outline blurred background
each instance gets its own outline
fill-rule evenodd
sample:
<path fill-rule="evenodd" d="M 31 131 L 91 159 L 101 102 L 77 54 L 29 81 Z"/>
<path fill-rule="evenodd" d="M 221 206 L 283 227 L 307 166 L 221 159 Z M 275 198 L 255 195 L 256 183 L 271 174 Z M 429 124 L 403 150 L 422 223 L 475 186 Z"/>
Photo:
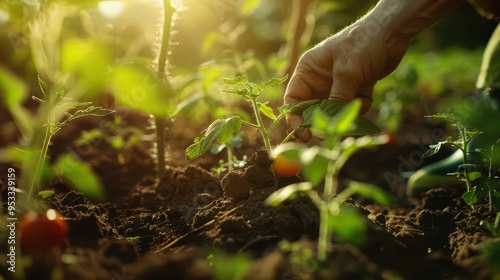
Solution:
<path fill-rule="evenodd" d="M 169 68 L 172 83 L 178 90 L 177 102 L 195 99 L 203 101 L 195 104 L 193 120 L 203 120 L 208 113 L 216 117 L 237 109 L 227 105 L 231 98 L 221 92 L 221 78 L 244 74 L 256 82 L 283 75 L 291 62 L 289 39 L 294 36 L 291 31 L 294 0 L 179 0 L 170 2 L 178 8 L 175 15 L 170 49 Z M 400 111 L 402 107 L 411 108 L 412 104 L 429 101 L 434 111 L 443 111 L 455 99 L 474 92 L 474 85 L 480 63 L 482 51 L 497 22 L 481 17 L 470 5 L 466 4 L 450 16 L 420 35 L 413 43 L 408 53 L 396 71 L 377 84 L 373 114 L 388 130 L 397 130 L 402 123 Z M 162 2 L 153 0 L 108 1 L 85 0 L 77 4 L 73 1 L 61 1 L 76 12 L 65 18 L 60 40 L 77 37 L 89 41 L 96 40 L 110 50 L 115 62 L 134 60 L 155 64 L 162 21 Z M 28 84 L 34 95 L 39 94 L 31 47 L 27 35 L 30 22 L 40 9 L 52 1 L 44 0 L 10 0 L 0 3 L 0 65 L 14 72 Z M 301 53 L 354 21 L 369 10 L 378 1 L 352 0 L 304 0 L 296 2 L 305 7 L 304 26 L 294 59 Z M 275 104 L 280 104 L 282 91 L 269 91 L 267 98 Z M 90 69 L 99 62 L 93 60 L 93 49 L 87 49 L 86 60 Z M 77 56 L 82 52 L 75 49 L 72 56 Z M 221 99 L 225 100 L 223 107 L 213 106 L 222 103 Z M 201 95 L 205 98 L 195 98 Z"/>

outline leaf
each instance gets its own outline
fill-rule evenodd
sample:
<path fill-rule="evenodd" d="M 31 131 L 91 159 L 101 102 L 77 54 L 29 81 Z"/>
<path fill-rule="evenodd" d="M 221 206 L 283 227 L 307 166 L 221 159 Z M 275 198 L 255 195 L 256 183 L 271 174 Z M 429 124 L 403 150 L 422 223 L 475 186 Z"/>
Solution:
<path fill-rule="evenodd" d="M 263 103 L 258 102 L 258 107 L 260 111 L 260 112 L 272 120 L 275 120 L 277 118 L 275 114 L 274 113 L 273 109 L 269 106 Z"/>
<path fill-rule="evenodd" d="M 115 69 L 113 73 L 114 88 L 114 92 L 117 102 L 131 108 L 139 110 L 158 117 L 168 117 L 174 111 L 175 107 L 172 100 L 175 96 L 175 91 L 162 82 L 161 79 L 155 77 L 150 73 L 144 69 L 132 66 L 122 66 Z"/>
<path fill-rule="evenodd" d="M 476 186 L 476 193 L 478 198 L 483 198 L 487 196 L 489 192 L 498 191 L 496 190 L 500 187 L 499 186 L 496 180 L 491 178 L 485 177 L 480 177 L 472 181 L 473 185 Z"/>
<path fill-rule="evenodd" d="M 69 120 L 74 120 L 74 119 L 86 116 L 104 116 L 109 114 L 114 113 L 114 110 L 105 109 L 99 106 L 98 107 L 94 106 L 91 106 L 85 109 L 79 110 L 69 116 Z"/>
<path fill-rule="evenodd" d="M 39 199 L 44 200 L 45 200 L 55 194 L 56 193 L 52 190 L 43 190 L 45 191 L 40 191 L 37 196 Z"/>
<path fill-rule="evenodd" d="M 281 155 L 287 159 L 294 161 L 300 161 L 299 153 L 306 148 L 306 146 L 302 144 L 294 142 L 288 142 L 281 145 L 280 145 L 274 149 L 274 155 L 272 156 Z"/>
<path fill-rule="evenodd" d="M 258 87 L 257 86 L 258 93 L 260 93 L 268 89 L 279 85 L 283 83 L 288 79 L 288 75 L 285 76 L 281 78 L 273 78 L 266 81 L 260 83 Z"/>
<path fill-rule="evenodd" d="M 302 182 L 300 183 L 292 184 L 278 190 L 273 193 L 265 200 L 265 204 L 272 206 L 277 206 L 289 199 L 291 199 L 295 198 L 298 192 L 304 192 L 309 191 L 313 189 L 313 184 L 309 182 Z"/>
<path fill-rule="evenodd" d="M 349 181 L 347 190 L 353 194 L 358 194 L 366 198 L 371 199 L 377 202 L 382 205 L 390 205 L 394 203 L 395 199 L 394 197 L 377 186 L 372 184 L 356 181 Z"/>
<path fill-rule="evenodd" d="M 439 142 L 435 144 L 431 144 L 429 147 L 429 151 L 428 149 L 422 156 L 423 157 L 429 157 L 434 155 L 439 152 L 440 148 L 441 148 L 442 142 Z"/>
<path fill-rule="evenodd" d="M 475 190 L 470 190 L 466 192 L 462 195 L 463 200 L 469 205 L 473 205 L 473 204 L 477 203 L 478 199 L 477 195 Z"/>
<path fill-rule="evenodd" d="M 326 175 L 328 171 L 328 165 L 332 161 L 324 156 L 325 149 L 319 146 L 314 146 L 302 151 L 300 155 L 300 160 L 302 164 L 302 172 L 306 177 L 312 184 L 316 185 L 320 183 L 324 180 Z"/>
<path fill-rule="evenodd" d="M 204 131 L 195 139 L 193 144 L 188 147 L 185 154 L 188 159 L 194 159 L 202 155 L 208 151 L 213 145 L 217 141 L 222 144 L 224 144 L 230 141 L 235 133 L 240 130 L 241 126 L 241 120 L 239 116 L 235 116 L 230 118 L 224 119 L 217 119 Z"/>
<path fill-rule="evenodd" d="M 312 106 L 312 105 L 319 104 L 320 100 L 318 99 L 313 99 L 315 100 L 300 101 L 300 102 L 285 104 L 279 107 L 278 106 L 278 111 L 283 114 L 287 114 L 297 112 L 303 111 L 308 108 Z"/>
<path fill-rule="evenodd" d="M 96 175 L 88 165 L 82 162 L 72 155 L 67 154 L 58 158 L 53 167 L 56 173 L 56 175 L 60 177 L 70 185 L 70 187 L 77 191 L 81 192 L 91 200 L 94 201 L 103 201 L 105 196 L 101 183 Z"/>
<path fill-rule="evenodd" d="M 233 85 L 243 84 L 248 82 L 248 80 L 246 76 L 238 76 L 232 79 L 227 78 L 223 78 L 223 82 L 228 85 Z"/>
<path fill-rule="evenodd" d="M 49 89 L 47 84 L 43 81 L 39 75 L 37 77 L 38 79 L 38 83 L 40 87 L 41 91 L 42 92 L 44 96 L 48 96 L 46 95 L 49 94 Z"/>
<path fill-rule="evenodd" d="M 380 128 L 374 124 L 374 123 L 364 116 L 358 116 L 354 123 L 355 123 L 355 128 L 344 134 L 346 135 L 343 136 L 360 136 L 370 134 L 375 134 L 381 132 Z"/>
<path fill-rule="evenodd" d="M 16 76 L 11 72 L 3 67 L 0 67 L 0 101 L 4 104 L 6 108 L 10 110 L 14 110 L 20 107 L 26 98 L 28 89 L 26 85 L 20 78 Z"/>
<path fill-rule="evenodd" d="M 360 214 L 354 209 L 346 205 L 341 205 L 339 213 L 333 213 L 329 212 L 328 223 L 329 228 L 333 231 L 333 235 L 338 241 L 343 242 L 347 242 L 356 245 L 360 245 L 364 242 L 364 238 L 367 225 L 365 217 Z"/>
<path fill-rule="evenodd" d="M 334 123 L 335 127 L 335 131 L 336 135 L 345 135 L 351 128 L 359 113 L 361 106 L 361 101 L 357 100 L 354 100 L 342 108 L 343 109 L 334 116 L 330 121 L 330 122 Z"/>

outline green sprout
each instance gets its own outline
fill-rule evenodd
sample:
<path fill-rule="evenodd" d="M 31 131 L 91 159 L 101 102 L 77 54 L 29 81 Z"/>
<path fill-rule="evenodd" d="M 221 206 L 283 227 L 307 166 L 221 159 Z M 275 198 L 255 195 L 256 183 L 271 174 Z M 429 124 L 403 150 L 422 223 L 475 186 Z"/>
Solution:
<path fill-rule="evenodd" d="M 193 144 L 186 149 L 186 155 L 188 159 L 194 159 L 206 153 L 217 141 L 221 144 L 225 144 L 232 140 L 235 133 L 239 132 L 243 124 L 259 131 L 262 137 L 265 147 L 270 155 L 274 154 L 270 138 L 271 133 L 286 114 L 301 111 L 318 102 L 318 100 L 305 101 L 291 104 L 286 104 L 278 108 L 279 113 L 277 116 L 273 109 L 265 103 L 258 101 L 264 91 L 277 86 L 285 82 L 288 77 L 270 79 L 259 84 L 252 83 L 244 76 L 240 76 L 233 79 L 223 79 L 229 88 L 223 91 L 238 95 L 251 103 L 254 113 L 254 122 L 246 121 L 240 115 L 217 119 L 195 139 Z M 287 142 L 293 136 L 296 131 L 291 131 L 281 143 Z M 272 121 L 270 125 L 266 127 L 264 120 L 264 116 L 268 118 Z"/>
<path fill-rule="evenodd" d="M 314 146 L 310 147 L 297 143 L 287 143 L 277 147 L 276 152 L 294 161 L 299 161 L 302 165 L 302 171 L 307 181 L 290 185 L 276 191 L 266 199 L 266 205 L 277 206 L 287 200 L 292 199 L 300 193 L 307 195 L 318 209 L 320 216 L 320 225 L 318 241 L 317 256 L 320 261 L 326 260 L 329 242 L 334 231 L 338 240 L 360 244 L 363 240 L 363 236 L 366 226 L 364 217 L 345 203 L 348 198 L 357 194 L 373 199 L 382 204 L 388 204 L 392 201 L 391 197 L 377 187 L 370 184 L 352 181 L 348 182 L 348 187 L 338 194 L 338 178 L 340 170 L 349 158 L 358 150 L 387 142 L 389 136 L 365 136 L 358 138 L 349 137 L 342 140 L 345 136 L 359 135 L 379 132 L 378 128 L 366 118 L 358 114 L 362 103 L 358 100 L 348 103 L 339 102 L 331 100 L 325 100 L 303 111 L 304 125 L 310 127 L 313 134 L 324 140 L 324 146 Z M 319 185 L 323 185 L 323 193 L 319 194 L 314 188 Z"/>

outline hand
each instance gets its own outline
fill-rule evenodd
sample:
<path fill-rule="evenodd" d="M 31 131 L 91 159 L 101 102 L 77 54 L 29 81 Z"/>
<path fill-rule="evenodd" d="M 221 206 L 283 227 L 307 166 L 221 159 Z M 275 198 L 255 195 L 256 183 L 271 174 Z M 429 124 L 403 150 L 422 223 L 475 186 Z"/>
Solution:
<path fill-rule="evenodd" d="M 385 77 L 395 69 L 405 54 L 412 39 L 422 31 L 431 26 L 451 12 L 465 3 L 465 0 L 444 0 L 440 1 L 430 0 L 413 1 L 409 0 L 381 0 L 369 13 L 350 26 L 324 41 L 305 53 L 300 59 L 294 73 L 291 78 L 284 96 L 284 104 L 315 99 L 325 99 L 329 98 L 342 101 L 350 101 L 356 98 L 361 98 L 362 104 L 361 113 L 366 113 L 371 106 L 373 89 L 377 81 Z M 286 119 L 292 129 L 298 128 L 303 121 L 300 114 L 289 114 Z M 311 132 L 308 130 L 298 131 L 297 136 L 302 140 L 308 142 L 311 138 Z"/>
<path fill-rule="evenodd" d="M 407 50 L 410 40 L 393 40 L 383 29 L 375 36 L 366 36 L 365 28 L 370 21 L 360 21 L 350 26 L 319 44 L 302 55 L 288 85 L 284 97 L 284 104 L 315 99 L 325 99 L 329 98 L 342 101 L 351 101 L 356 98 L 360 98 L 362 102 L 361 113 L 366 113 L 371 106 L 373 91 L 376 82 L 386 76 L 394 70 L 401 60 Z M 292 129 L 299 127 L 303 120 L 300 114 L 289 114 L 286 119 Z M 308 129 L 297 132 L 297 136 L 303 141 L 308 142 L 311 138 L 311 133 Z"/>

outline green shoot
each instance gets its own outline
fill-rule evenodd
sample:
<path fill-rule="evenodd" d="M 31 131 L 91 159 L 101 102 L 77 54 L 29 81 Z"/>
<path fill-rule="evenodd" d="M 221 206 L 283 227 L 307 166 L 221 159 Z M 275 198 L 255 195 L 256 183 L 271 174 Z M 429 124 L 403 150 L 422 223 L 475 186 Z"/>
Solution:
<path fill-rule="evenodd" d="M 240 76 L 233 79 L 225 79 L 224 81 L 229 87 L 225 92 L 236 94 L 251 102 L 255 119 L 253 123 L 245 120 L 240 116 L 233 116 L 226 118 L 221 118 L 216 120 L 195 139 L 193 144 L 186 149 L 186 156 L 190 159 L 194 159 L 206 153 L 214 144 L 217 140 L 221 144 L 225 144 L 230 141 L 243 125 L 256 129 L 260 132 L 266 149 L 272 156 L 273 150 L 270 138 L 270 134 L 286 114 L 301 111 L 318 102 L 318 100 L 305 101 L 292 104 L 287 104 L 278 108 L 279 113 L 277 116 L 273 109 L 265 103 L 258 101 L 264 91 L 268 89 L 279 85 L 286 81 L 287 77 L 279 78 L 274 78 L 259 84 L 249 82 L 245 76 Z M 263 118 L 266 117 L 272 121 L 267 128 Z M 286 141 L 292 137 L 295 132 L 294 130 L 283 140 Z"/>
<path fill-rule="evenodd" d="M 468 152 L 468 144 L 475 136 L 481 134 L 481 131 L 474 129 L 469 129 L 463 120 L 454 114 L 450 113 L 438 113 L 427 117 L 446 120 L 452 127 L 456 128 L 458 132 L 458 137 L 454 141 L 450 135 L 445 141 L 441 141 L 435 144 L 431 145 L 429 150 L 422 155 L 425 157 L 429 157 L 436 154 L 444 143 L 458 148 L 462 152 L 464 164 L 458 169 L 463 169 L 463 172 L 459 172 L 449 175 L 464 175 L 464 181 L 466 182 L 467 192 L 471 191 L 472 186 L 471 182 L 480 175 L 478 171 L 478 166 L 475 164 L 469 164 L 467 156 Z"/>
<path fill-rule="evenodd" d="M 344 203 L 351 196 L 357 194 L 373 199 L 382 204 L 389 204 L 393 199 L 375 186 L 359 182 L 349 182 L 348 187 L 338 194 L 338 177 L 340 170 L 347 160 L 358 150 L 387 142 L 387 135 L 374 137 L 366 136 L 358 138 L 349 137 L 342 140 L 346 135 L 356 135 L 379 132 L 377 127 L 367 119 L 359 115 L 361 104 L 358 99 L 348 104 L 331 100 L 326 100 L 307 109 L 303 113 L 305 126 L 309 126 L 315 135 L 324 139 L 324 146 L 314 146 L 310 147 L 297 143 L 287 143 L 278 147 L 276 152 L 293 160 L 299 160 L 303 167 L 303 173 L 308 181 L 290 185 L 275 192 L 266 199 L 267 205 L 276 206 L 289 199 L 293 199 L 299 193 L 305 193 L 318 208 L 320 215 L 320 225 L 318 241 L 317 256 L 319 260 L 323 261 L 327 259 L 328 244 L 331 239 L 332 231 L 336 234 L 338 240 L 360 244 L 366 225 L 364 218 L 352 208 Z M 323 184 L 323 193 L 319 194 L 314 189 L 319 184 Z"/>

